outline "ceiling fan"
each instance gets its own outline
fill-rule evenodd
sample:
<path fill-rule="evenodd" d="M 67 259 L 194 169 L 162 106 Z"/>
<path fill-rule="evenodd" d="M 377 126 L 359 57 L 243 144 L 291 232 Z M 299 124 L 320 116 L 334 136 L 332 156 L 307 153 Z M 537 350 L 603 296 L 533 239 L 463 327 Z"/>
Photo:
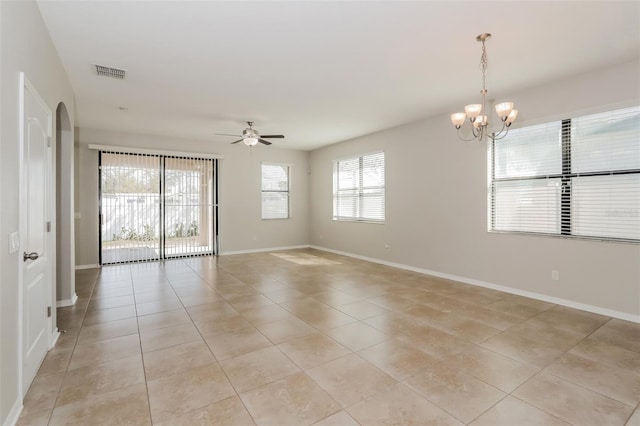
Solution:
<path fill-rule="evenodd" d="M 266 145 L 271 145 L 272 143 L 264 139 L 267 138 L 284 138 L 284 135 L 260 135 L 258 131 L 252 128 L 254 122 L 246 121 L 249 127 L 243 130 L 242 135 L 220 134 L 215 134 L 217 135 L 228 136 L 241 137 L 241 139 L 235 141 L 230 144 L 235 144 L 240 142 L 244 142 L 246 146 L 251 146 L 255 145 L 259 142 Z"/>

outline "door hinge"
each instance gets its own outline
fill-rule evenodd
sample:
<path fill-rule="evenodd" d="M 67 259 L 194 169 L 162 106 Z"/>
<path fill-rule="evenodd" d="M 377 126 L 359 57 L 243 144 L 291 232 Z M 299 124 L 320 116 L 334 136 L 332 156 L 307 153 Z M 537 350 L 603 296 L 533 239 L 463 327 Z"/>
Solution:
<path fill-rule="evenodd" d="M 52 308 L 53 307 L 49 306 L 47 308 L 47 316 L 49 319 L 52 315 Z"/>
<path fill-rule="evenodd" d="M 47 137 L 47 147 L 51 147 L 51 137 Z"/>
<path fill-rule="evenodd" d="M 51 222 L 49 221 L 47 222 L 46 223 L 46 232 L 51 232 Z"/>

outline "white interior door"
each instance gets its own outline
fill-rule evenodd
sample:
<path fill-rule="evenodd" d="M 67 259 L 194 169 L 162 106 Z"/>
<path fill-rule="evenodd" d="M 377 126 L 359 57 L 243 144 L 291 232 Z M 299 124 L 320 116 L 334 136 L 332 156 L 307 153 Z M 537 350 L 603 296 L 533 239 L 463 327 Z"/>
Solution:
<path fill-rule="evenodd" d="M 24 79 L 23 90 L 23 161 L 21 221 L 22 247 L 23 251 L 22 260 L 22 318 L 22 374 L 23 394 L 27 391 L 48 349 L 49 344 L 50 316 L 48 310 L 50 305 L 52 280 L 51 273 L 52 255 L 50 241 L 50 230 L 47 225 L 50 220 L 51 164 L 50 142 L 52 115 L 46 105 L 28 82 Z"/>

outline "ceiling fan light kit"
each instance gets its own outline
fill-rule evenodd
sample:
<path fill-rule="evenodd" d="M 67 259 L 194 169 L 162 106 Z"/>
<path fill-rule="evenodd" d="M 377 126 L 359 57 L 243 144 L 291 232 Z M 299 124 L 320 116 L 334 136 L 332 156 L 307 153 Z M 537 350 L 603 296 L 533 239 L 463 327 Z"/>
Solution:
<path fill-rule="evenodd" d="M 516 119 L 518 115 L 518 110 L 514 109 L 514 102 L 505 102 L 495 105 L 495 110 L 502 124 L 502 128 L 497 132 L 488 133 L 489 122 L 486 113 L 486 71 L 488 67 L 486 48 L 485 43 L 492 35 L 488 33 L 484 33 L 477 36 L 476 40 L 482 43 L 482 52 L 480 64 L 482 72 L 482 90 L 480 91 L 482 98 L 480 104 L 472 104 L 464 106 L 465 112 L 460 112 L 451 114 L 451 120 L 458 133 L 458 138 L 464 141 L 468 141 L 475 140 L 482 141 L 485 135 L 491 139 L 496 140 L 504 138 L 507 134 L 511 125 Z M 468 139 L 461 137 L 460 130 L 467 118 L 469 118 L 473 137 Z"/>
<path fill-rule="evenodd" d="M 249 127 L 243 130 L 242 135 L 218 134 L 215 135 L 240 137 L 241 139 L 235 141 L 230 144 L 235 144 L 241 142 L 248 146 L 254 146 L 259 142 L 265 145 L 271 145 L 272 143 L 264 139 L 267 138 L 284 138 L 284 135 L 260 135 L 258 131 L 252 127 L 254 122 L 248 121 L 247 123 Z"/>

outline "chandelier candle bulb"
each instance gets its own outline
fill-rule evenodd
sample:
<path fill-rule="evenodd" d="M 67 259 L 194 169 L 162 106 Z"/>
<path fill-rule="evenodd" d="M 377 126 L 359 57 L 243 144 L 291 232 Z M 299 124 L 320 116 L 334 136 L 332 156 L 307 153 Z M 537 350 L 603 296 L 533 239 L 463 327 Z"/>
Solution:
<path fill-rule="evenodd" d="M 480 117 L 479 115 L 473 123 L 473 126 L 476 128 L 483 126 L 486 126 L 488 123 L 488 117 L 485 115 L 481 115 Z"/>
<path fill-rule="evenodd" d="M 466 119 L 466 114 L 464 113 L 453 113 L 455 114 L 451 114 L 451 120 L 455 127 L 459 129 L 464 123 Z"/>
<path fill-rule="evenodd" d="M 481 111 L 482 111 L 482 105 L 480 104 L 471 104 L 465 106 L 465 110 L 466 114 L 469 118 L 473 119 L 479 116 Z"/>
<path fill-rule="evenodd" d="M 506 102 L 498 104 L 495 107 L 496 112 L 500 118 L 504 121 L 505 121 L 513 109 L 514 105 L 512 102 Z"/>

